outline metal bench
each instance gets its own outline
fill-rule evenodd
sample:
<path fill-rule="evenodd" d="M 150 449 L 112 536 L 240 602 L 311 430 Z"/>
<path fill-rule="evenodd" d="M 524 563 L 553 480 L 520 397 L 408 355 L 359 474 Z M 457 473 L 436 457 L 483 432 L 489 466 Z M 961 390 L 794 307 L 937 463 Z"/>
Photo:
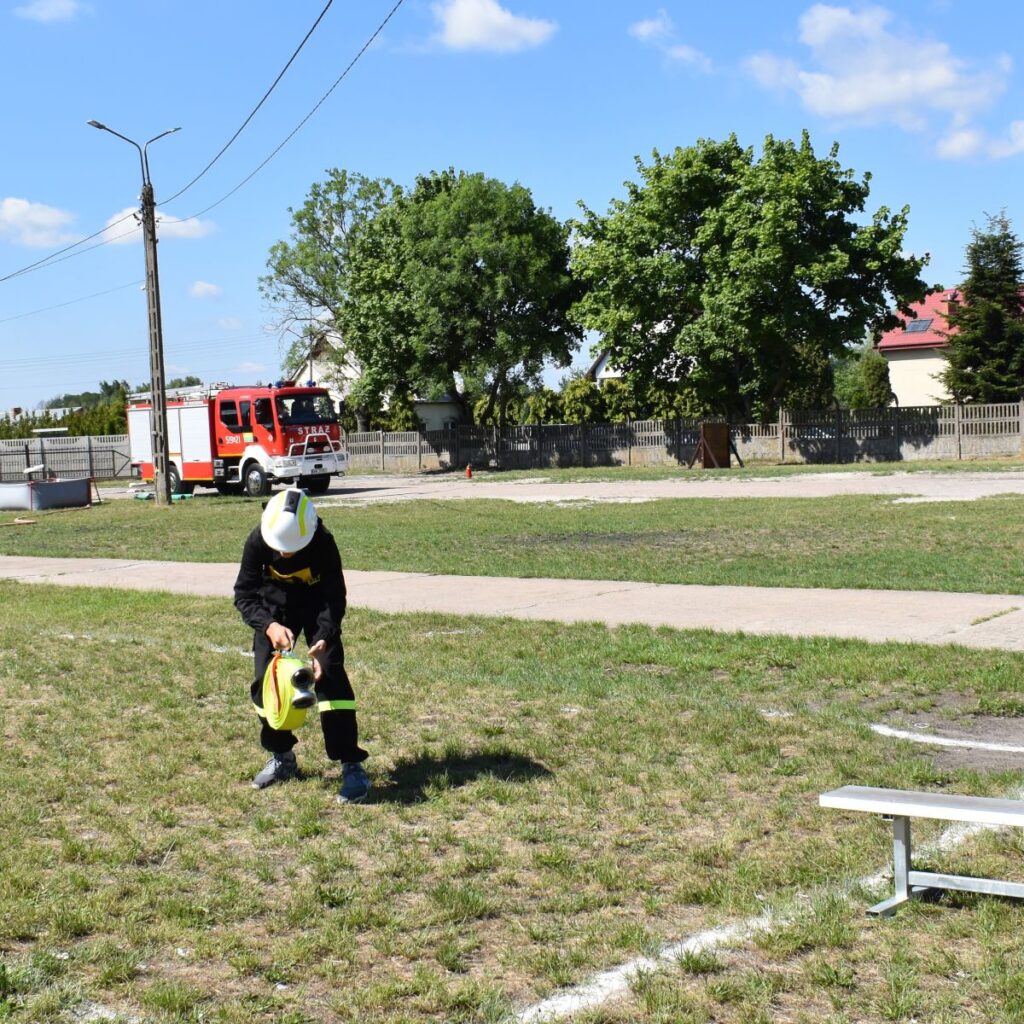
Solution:
<path fill-rule="evenodd" d="M 943 889 L 1024 898 L 1024 884 L 972 877 L 913 870 L 911 863 L 911 841 L 910 818 L 914 817 L 992 825 L 1024 826 L 1024 801 L 1017 800 L 928 793 L 858 786 L 845 786 L 819 796 L 821 806 L 845 810 L 876 813 L 892 819 L 894 847 L 894 895 L 869 909 L 868 915 L 889 916 L 903 903 L 932 889 Z"/>

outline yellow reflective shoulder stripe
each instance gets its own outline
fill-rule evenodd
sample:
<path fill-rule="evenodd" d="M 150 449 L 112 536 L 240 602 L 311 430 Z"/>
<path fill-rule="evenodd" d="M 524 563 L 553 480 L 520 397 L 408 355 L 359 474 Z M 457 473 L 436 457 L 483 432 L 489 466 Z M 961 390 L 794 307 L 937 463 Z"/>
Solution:
<path fill-rule="evenodd" d="M 349 700 L 328 700 L 318 702 L 318 710 L 322 712 L 333 710 L 350 710 L 354 711 L 356 708 L 356 702 L 353 698 Z"/>

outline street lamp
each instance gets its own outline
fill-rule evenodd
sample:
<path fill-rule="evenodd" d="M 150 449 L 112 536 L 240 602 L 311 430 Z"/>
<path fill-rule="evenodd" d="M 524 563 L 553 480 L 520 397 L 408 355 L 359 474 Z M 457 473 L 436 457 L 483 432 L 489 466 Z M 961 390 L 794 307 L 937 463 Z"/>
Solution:
<path fill-rule="evenodd" d="M 88 125 L 111 134 L 134 146 L 139 154 L 142 177 L 141 214 L 146 266 L 146 284 L 149 326 L 150 368 L 152 399 L 151 437 L 154 468 L 154 482 L 155 502 L 158 506 L 171 504 L 168 469 L 169 464 L 162 326 L 159 289 L 154 193 L 149 173 L 147 151 L 148 145 L 181 129 L 175 128 L 162 132 L 142 145 L 95 120 L 88 120 Z"/>

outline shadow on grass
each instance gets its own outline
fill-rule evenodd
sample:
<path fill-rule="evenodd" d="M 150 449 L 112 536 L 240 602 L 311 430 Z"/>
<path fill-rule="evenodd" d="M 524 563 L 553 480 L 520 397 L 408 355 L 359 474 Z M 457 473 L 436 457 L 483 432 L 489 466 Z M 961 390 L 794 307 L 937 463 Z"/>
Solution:
<path fill-rule="evenodd" d="M 387 782 L 375 782 L 371 798 L 374 803 L 395 803 L 410 804 L 426 801 L 429 790 L 439 787 L 445 789 L 456 788 L 486 777 L 506 782 L 521 783 L 551 776 L 551 772 L 541 764 L 527 757 L 508 751 L 442 756 L 423 755 L 398 761 Z"/>

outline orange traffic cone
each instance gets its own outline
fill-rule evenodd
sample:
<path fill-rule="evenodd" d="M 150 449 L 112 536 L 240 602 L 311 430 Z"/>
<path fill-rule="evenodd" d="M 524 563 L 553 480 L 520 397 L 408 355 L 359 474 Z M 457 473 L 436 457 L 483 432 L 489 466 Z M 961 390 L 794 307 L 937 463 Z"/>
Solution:
<path fill-rule="evenodd" d="M 472 476 L 472 469 L 471 464 L 467 464 L 466 469 L 466 478 L 471 480 Z"/>

